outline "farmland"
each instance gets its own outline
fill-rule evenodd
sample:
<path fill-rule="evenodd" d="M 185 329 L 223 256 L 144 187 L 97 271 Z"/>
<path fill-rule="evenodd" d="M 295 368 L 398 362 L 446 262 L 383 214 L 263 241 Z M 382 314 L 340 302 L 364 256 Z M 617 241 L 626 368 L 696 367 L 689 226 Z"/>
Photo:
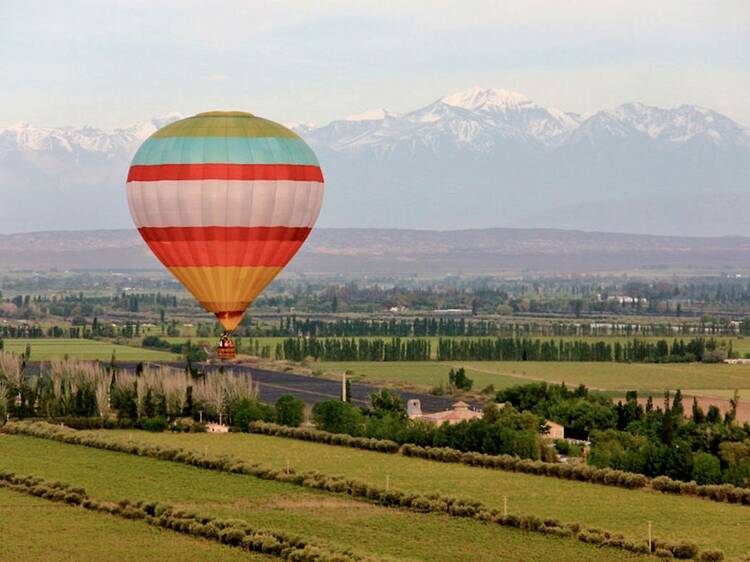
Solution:
<path fill-rule="evenodd" d="M 453 362 L 322 362 L 313 364 L 313 368 L 334 374 L 350 371 L 368 381 L 398 383 L 427 387 L 431 387 L 447 380 L 448 369 L 455 367 L 465 367 L 469 376 L 474 380 L 474 389 L 480 389 L 491 384 L 497 389 L 536 380 L 551 382 L 564 382 L 570 386 L 584 384 L 594 389 L 621 391 L 633 389 L 643 391 L 660 392 L 666 389 L 723 389 L 730 392 L 736 388 L 750 388 L 750 365 L 705 364 L 697 363 L 656 364 L 589 362 Z"/>
<path fill-rule="evenodd" d="M 25 496 L 19 493 L 0 488 L 0 535 L 2 539 L 2 560 L 6 562 L 25 562 L 29 560 L 43 560 L 51 562 L 61 562 L 73 560 L 95 560 L 103 562 L 133 562 L 145 560 L 160 560 L 172 562 L 213 560 L 218 562 L 255 561 L 269 560 L 261 555 L 253 556 L 225 546 L 188 538 L 172 532 L 154 528 L 141 522 L 129 521 L 107 515 L 90 513 L 58 503 L 54 504 L 42 499 Z"/>
<path fill-rule="evenodd" d="M 348 371 L 364 382 L 399 384 L 428 389 L 445 382 L 449 368 L 461 366 L 466 368 L 476 391 L 490 384 L 499 389 L 533 380 L 564 382 L 569 385 L 584 384 L 593 389 L 617 391 L 634 390 L 658 393 L 666 389 L 687 389 L 711 396 L 724 397 L 731 394 L 733 390 L 750 388 L 750 365 L 736 365 L 693 363 L 624 363 L 600 362 L 469 361 L 328 362 L 308 362 L 301 366 L 301 370 L 337 376 Z M 31 360 L 45 360 L 64 357 L 93 360 L 108 360 L 113 356 L 122 361 L 149 361 L 174 360 L 178 356 L 168 351 L 151 349 L 114 343 L 104 340 L 49 338 L 8 339 L 3 340 L 7 351 L 23 353 L 28 344 L 31 348 Z M 261 345 L 276 345 L 282 338 L 253 338 Z M 214 345 L 212 338 L 196 338 L 196 342 Z M 171 343 L 182 343 L 188 338 L 166 338 Z M 251 340 L 246 338 L 242 342 L 247 345 Z"/>
<path fill-rule="evenodd" d="M 583 348 L 597 342 L 635 346 L 632 334 L 653 346 L 662 341 L 714 336 L 724 357 L 750 354 L 750 322 L 739 314 L 711 318 L 697 301 L 686 316 L 666 314 L 675 308 L 655 307 L 642 315 L 617 305 L 611 312 L 593 295 L 604 289 L 581 280 L 587 290 L 573 292 L 564 280 L 540 282 L 547 288 L 539 292 L 525 280 L 487 289 L 468 280 L 411 287 L 347 287 L 303 282 L 272 288 L 254 305 L 252 317 L 234 334 L 245 366 L 303 373 L 311 385 L 334 385 L 333 392 L 308 391 L 295 381 L 275 390 L 300 392 L 310 401 L 337 397 L 340 386 L 330 381 L 348 373 L 358 405 L 365 404 L 372 389 L 357 394 L 357 382 L 446 395 L 439 404 L 450 404 L 460 397 L 480 403 L 496 391 L 532 381 L 563 382 L 570 388 L 580 384 L 615 397 L 631 389 L 660 398 L 663 390 L 682 388 L 687 410 L 691 393 L 727 402 L 736 390 L 750 398 L 750 366 L 712 363 L 700 353 L 685 363 L 628 363 L 624 360 L 653 361 L 654 357 L 617 356 L 619 361 L 589 361 L 593 355 L 576 355 L 588 361 L 497 361 L 476 353 L 440 357 L 473 357 L 489 359 L 437 361 L 439 336 L 464 343 L 479 336 L 563 342 Z M 0 435 L 0 468 L 80 486 L 95 498 L 159 501 L 220 518 L 244 520 L 258 529 L 272 529 L 301 536 L 322 545 L 409 560 L 466 561 L 638 560 L 644 558 L 619 550 L 598 548 L 580 542 L 437 513 L 418 513 L 324 490 L 131 455 L 20 436 Z M 507 498 L 509 513 L 556 519 L 623 534 L 628 541 L 645 542 L 648 521 L 659 539 L 696 541 L 703 549 L 721 549 L 734 561 L 750 552 L 749 507 L 675 495 L 459 465 L 254 434 L 156 433 L 125 429 L 98 431 L 102 438 L 183 448 L 204 457 L 227 455 L 278 470 L 288 468 L 356 479 L 373 488 L 391 488 L 415 495 L 442 494 L 481 502 L 501 511 Z M 89 289 L 54 288 L 28 295 L 17 282 L 3 296 L 3 349 L 22 354 L 29 345 L 31 362 L 57 358 L 156 362 L 180 359 L 179 345 L 189 341 L 213 348 L 218 328 L 185 294 L 157 280 L 121 279 L 106 291 L 82 277 Z M 50 521 L 30 558 L 40 558 L 59 542 L 60 560 L 80 551 L 80 559 L 261 559 L 199 539 L 162 531 L 137 521 L 125 521 L 0 490 L 0 510 L 17 509 L 28 525 L 4 518 L 0 530 L 13 536 L 5 558 L 24 561 L 23 543 L 33 542 L 44 520 Z M 109 427 L 177 427 L 186 419 L 229 422 L 235 429 L 248 427 L 234 399 L 225 403 L 218 394 L 208 405 L 195 384 L 172 393 L 165 410 L 166 393 L 152 376 L 118 375 L 114 388 L 108 375 L 93 400 L 107 407 L 84 410 L 95 424 L 106 409 Z M 289 338 L 320 344 L 319 334 L 331 334 L 343 340 L 390 343 L 396 334 L 404 345 L 421 333 L 422 355 L 385 355 L 383 361 L 327 361 L 310 346 L 295 355 L 283 349 Z M 62 392 L 19 401 L 40 388 L 30 368 L 28 393 L 5 393 L 10 417 L 44 417 L 46 405 L 61 416 L 54 421 L 75 424 Z M 474 387 L 448 386 L 448 371 L 463 366 Z M 730 482 L 727 462 L 711 451 L 718 468 L 711 483 Z M 727 441 L 731 425 L 723 419 L 702 428 Z M 99 554 L 85 539 L 95 533 L 110 548 Z M 588 302 L 589 317 L 578 318 L 570 299 Z M 269 400 L 277 373 L 267 373 L 261 398 Z M 265 415 L 252 396 L 243 413 Z M 68 388 L 81 382 L 74 377 L 62 385 L 53 376 L 50 388 Z M 740 437 L 747 410 L 742 405 L 734 428 Z M 702 447 L 691 451 L 685 479 L 695 478 L 690 470 Z M 660 454 L 672 444 L 652 439 Z M 671 352 L 657 360 L 688 360 Z M 437 307 L 454 307 L 465 312 L 440 313 Z M 383 412 L 365 417 L 359 431 L 376 418 Z M 391 299 L 406 303 L 394 314 Z M 481 293 L 475 316 L 473 298 Z M 122 546 L 132 539 L 133 552 Z M 352 357 L 328 352 L 326 357 Z M 353 358 L 376 358 L 363 353 Z"/>
<path fill-rule="evenodd" d="M 577 521 L 589 526 L 606 528 L 633 537 L 642 537 L 646 521 L 653 520 L 657 534 L 677 538 L 688 537 L 705 547 L 721 548 L 737 554 L 750 550 L 750 523 L 747 516 L 749 507 L 704 501 L 696 498 L 664 495 L 645 490 L 628 490 L 586 483 L 437 462 L 255 434 L 229 434 L 220 436 L 201 434 L 173 436 L 162 434 L 117 431 L 112 433 L 123 439 L 171 445 L 216 454 L 226 454 L 280 468 L 286 466 L 332 474 L 343 473 L 381 487 L 388 480 L 396 488 L 415 493 L 440 493 L 475 499 L 500 509 L 506 496 L 513 511 L 557 518 L 563 521 Z M 695 511 L 700 509 L 700 520 L 694 518 Z"/>
<path fill-rule="evenodd" d="M 11 339 L 4 339 L 5 350 L 16 353 L 24 353 L 27 345 L 31 347 L 31 360 L 40 361 L 68 357 L 73 359 L 109 361 L 114 353 L 117 360 L 130 361 L 149 360 L 153 361 L 173 359 L 177 356 L 171 353 L 112 343 L 113 342 L 85 339 L 55 338 L 23 338 Z"/>
<path fill-rule="evenodd" d="M 241 519 L 261 527 L 278 529 L 310 537 L 321 543 L 350 547 L 356 550 L 415 560 L 509 560 L 550 561 L 563 559 L 590 560 L 626 560 L 639 558 L 610 548 L 605 552 L 575 541 L 540 536 L 522 531 L 487 525 L 475 521 L 389 509 L 330 493 L 302 490 L 296 486 L 239 475 L 220 473 L 163 461 L 25 437 L 3 436 L 0 440 L 0 468 L 38 476 L 51 480 L 61 480 L 83 487 L 94 496 L 112 500 L 124 498 L 165 501 L 181 508 L 192 509 L 227 518 Z"/>

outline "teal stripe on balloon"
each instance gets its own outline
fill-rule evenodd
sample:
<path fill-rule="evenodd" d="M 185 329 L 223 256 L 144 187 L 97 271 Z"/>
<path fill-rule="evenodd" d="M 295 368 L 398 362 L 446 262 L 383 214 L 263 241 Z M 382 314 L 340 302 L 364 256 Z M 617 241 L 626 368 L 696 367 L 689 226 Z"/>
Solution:
<path fill-rule="evenodd" d="M 168 137 L 147 139 L 136 153 L 132 165 L 188 164 L 199 163 L 263 164 L 294 164 L 319 166 L 316 156 L 303 140 L 279 137 Z"/>

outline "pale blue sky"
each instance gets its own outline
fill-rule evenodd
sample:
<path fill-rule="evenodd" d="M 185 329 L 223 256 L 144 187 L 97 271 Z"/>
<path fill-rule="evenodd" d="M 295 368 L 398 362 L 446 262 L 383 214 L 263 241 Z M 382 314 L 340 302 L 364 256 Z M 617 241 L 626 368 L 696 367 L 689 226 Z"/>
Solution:
<path fill-rule="evenodd" d="M 387 0 L 373 2 L 257 1 L 111 0 L 1 0 L 0 13 L 0 127 L 23 121 L 39 126 L 92 125 L 110 129 L 174 111 L 189 114 L 210 109 L 241 109 L 284 122 L 310 121 L 318 124 L 380 106 L 399 112 L 426 105 L 445 94 L 479 85 L 517 90 L 543 104 L 569 111 L 588 112 L 635 100 L 666 107 L 687 103 L 709 106 L 750 127 L 750 2 L 669 0 L 518 1 L 514 2 Z"/>

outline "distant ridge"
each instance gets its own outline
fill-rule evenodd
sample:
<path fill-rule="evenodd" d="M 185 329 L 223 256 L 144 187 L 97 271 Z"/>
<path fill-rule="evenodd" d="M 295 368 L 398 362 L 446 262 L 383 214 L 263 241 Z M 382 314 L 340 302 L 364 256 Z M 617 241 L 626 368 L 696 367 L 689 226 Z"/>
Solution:
<path fill-rule="evenodd" d="M 477 87 L 441 97 L 422 107 L 397 114 L 380 107 L 319 126 L 303 123 L 289 124 L 313 147 L 322 165 L 327 183 L 320 225 L 401 228 L 464 228 L 496 225 L 671 234 L 723 235 L 750 234 L 746 211 L 750 206 L 750 136 L 747 128 L 717 111 L 693 105 L 662 108 L 632 102 L 582 115 L 544 106 L 517 92 Z M 120 129 L 105 131 L 91 127 L 44 128 L 21 124 L 0 130 L 0 232 L 79 228 L 123 228 L 131 226 L 123 186 L 130 159 L 140 143 L 158 128 L 180 116 L 171 114 Z"/>
<path fill-rule="evenodd" d="M 548 229 L 524 229 L 502 228 L 460 230 L 348 229 L 317 228 L 288 269 L 291 273 L 353 276 L 466 275 L 496 274 L 529 271 L 548 273 L 589 273 L 612 271 L 678 269 L 741 271 L 750 265 L 750 237 L 680 237 Z M 55 231 L 0 235 L 0 270 L 19 269 L 161 269 L 134 229 L 119 230 Z"/>

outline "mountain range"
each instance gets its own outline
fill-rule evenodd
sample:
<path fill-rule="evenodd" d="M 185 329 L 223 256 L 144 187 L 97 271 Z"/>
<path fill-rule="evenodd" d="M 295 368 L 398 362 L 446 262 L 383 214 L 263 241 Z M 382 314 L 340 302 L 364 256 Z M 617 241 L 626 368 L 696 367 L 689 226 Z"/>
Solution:
<path fill-rule="evenodd" d="M 300 252 L 285 270 L 293 274 L 339 276 L 350 278 L 372 277 L 518 274 L 525 272 L 568 274 L 614 272 L 655 275 L 718 273 L 745 274 L 750 268 L 750 237 L 675 237 L 575 231 L 554 229 L 511 229 L 503 228 L 448 231 L 362 228 L 346 229 L 316 228 Z M 86 231 L 56 231 L 0 235 L 0 270 L 83 270 L 162 269 L 134 229 Z"/>
<path fill-rule="evenodd" d="M 723 114 L 690 104 L 666 109 L 633 102 L 589 114 L 570 113 L 543 106 L 518 93 L 505 90 L 475 88 L 440 98 L 425 107 L 401 114 L 379 108 L 323 125 L 290 124 L 316 151 L 326 176 L 326 194 L 320 226 L 455 229 L 471 227 L 538 227 L 690 236 L 750 235 L 750 224 L 743 215 L 750 204 L 750 131 Z M 180 117 L 173 114 L 118 130 L 104 131 L 90 127 L 38 128 L 22 124 L 0 130 L 0 232 L 127 227 L 131 224 L 124 198 L 123 182 L 129 162 L 138 145 L 159 127 Z"/>

